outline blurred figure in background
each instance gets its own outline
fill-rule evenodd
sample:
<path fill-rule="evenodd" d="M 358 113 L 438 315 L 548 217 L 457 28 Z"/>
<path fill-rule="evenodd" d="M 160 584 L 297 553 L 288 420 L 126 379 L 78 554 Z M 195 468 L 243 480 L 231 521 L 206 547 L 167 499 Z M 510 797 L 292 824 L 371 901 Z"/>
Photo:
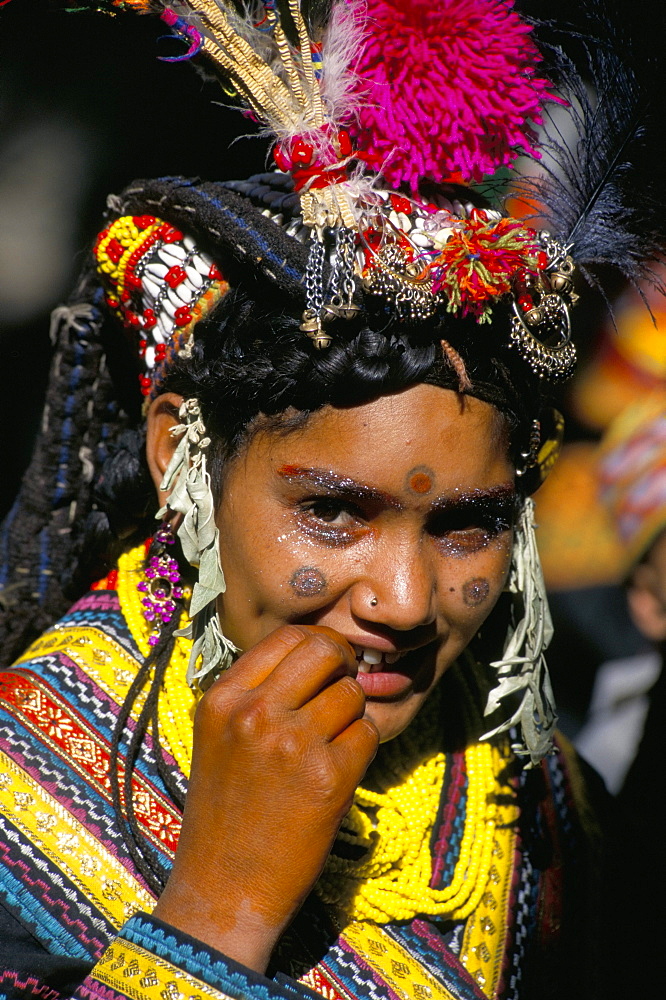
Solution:
<path fill-rule="evenodd" d="M 614 421 L 602 445 L 599 468 L 602 497 L 612 518 L 623 548 L 627 603 L 636 626 L 653 647 L 644 655 L 603 665 L 598 672 L 588 721 L 577 739 L 578 748 L 602 773 L 610 790 L 617 793 L 606 886 L 610 931 L 609 952 L 641 957 L 637 962 L 608 963 L 607 999 L 651 995 L 655 981 L 654 962 L 662 943 L 665 926 L 660 892 L 666 881 L 666 863 L 659 826 L 664 785 L 663 766 L 663 735 L 666 717 L 664 656 L 666 652 L 666 394 L 663 390 L 630 407 Z"/>
<path fill-rule="evenodd" d="M 653 401 L 645 419 L 649 419 L 666 395 L 666 314 L 663 297 L 646 285 L 639 290 L 625 290 L 614 303 L 613 313 L 599 329 L 595 346 L 562 401 L 568 438 L 554 471 L 536 499 L 540 551 L 555 624 L 555 639 L 549 651 L 563 728 L 573 739 L 586 720 L 598 668 L 605 662 L 645 656 L 654 657 L 649 640 L 629 616 L 623 584 L 630 566 L 626 545 L 617 532 L 613 510 L 600 496 L 601 463 L 607 447 L 600 451 L 600 441 L 605 434 L 611 440 L 609 428 L 622 413 L 649 397 Z M 611 757 L 602 755 L 605 777 L 612 791 L 620 787 L 622 776 L 610 777 Z M 653 316 L 645 308 L 643 295 L 647 298 Z"/>
<path fill-rule="evenodd" d="M 601 666 L 596 676 L 588 720 L 576 737 L 577 749 L 600 772 L 612 794 L 620 793 L 636 755 L 645 727 L 653 691 L 662 673 L 663 647 L 666 637 L 666 393 L 658 392 L 629 408 L 614 421 L 601 447 L 598 469 L 600 496 L 613 523 L 621 551 L 621 568 L 626 581 L 626 597 L 632 620 L 641 634 L 650 644 L 650 649 L 630 657 L 613 660 Z"/>

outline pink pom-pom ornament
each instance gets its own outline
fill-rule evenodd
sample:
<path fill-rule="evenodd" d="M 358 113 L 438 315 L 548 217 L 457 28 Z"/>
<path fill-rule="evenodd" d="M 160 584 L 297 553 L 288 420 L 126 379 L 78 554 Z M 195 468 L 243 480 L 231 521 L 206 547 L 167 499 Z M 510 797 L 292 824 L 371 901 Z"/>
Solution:
<path fill-rule="evenodd" d="M 541 123 L 541 104 L 546 100 L 560 101 L 551 94 L 549 82 L 535 73 L 541 57 L 529 34 L 530 29 L 513 10 L 513 0 L 368 0 L 369 36 L 356 68 L 365 90 L 357 125 L 352 130 L 365 158 L 393 189 L 405 184 L 414 194 L 422 177 L 434 181 L 477 182 L 500 167 L 510 165 L 521 150 L 535 155 L 533 124 Z"/>

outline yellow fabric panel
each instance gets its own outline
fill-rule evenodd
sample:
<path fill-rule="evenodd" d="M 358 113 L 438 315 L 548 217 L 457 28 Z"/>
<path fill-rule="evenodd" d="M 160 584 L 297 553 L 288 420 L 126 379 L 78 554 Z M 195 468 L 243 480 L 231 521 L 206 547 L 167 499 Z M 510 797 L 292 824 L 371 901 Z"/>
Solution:
<path fill-rule="evenodd" d="M 117 940 L 106 949 L 90 974 L 91 979 L 116 990 L 122 996 L 126 995 L 137 1000 L 180 1000 L 210 997 L 219 1000 L 227 995 L 177 968 L 133 943 L 125 940 Z"/>
<path fill-rule="evenodd" d="M 124 867 L 73 815 L 0 750 L 0 808 L 26 837 L 94 904 L 117 929 L 137 910 L 151 911 L 155 900 Z"/>

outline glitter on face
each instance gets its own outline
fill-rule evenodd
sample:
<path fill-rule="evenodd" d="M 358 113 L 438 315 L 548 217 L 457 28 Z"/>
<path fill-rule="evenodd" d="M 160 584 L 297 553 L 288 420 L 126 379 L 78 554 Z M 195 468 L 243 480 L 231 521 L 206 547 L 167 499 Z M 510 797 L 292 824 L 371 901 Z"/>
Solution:
<path fill-rule="evenodd" d="M 462 587 L 462 592 L 463 602 L 470 607 L 476 607 L 482 604 L 488 598 L 490 591 L 490 586 L 488 580 L 482 577 L 478 577 L 465 582 Z"/>
<path fill-rule="evenodd" d="M 297 596 L 306 598 L 316 596 L 325 592 L 327 587 L 327 583 L 323 574 L 315 567 L 301 567 L 294 572 L 289 582 L 292 589 Z"/>

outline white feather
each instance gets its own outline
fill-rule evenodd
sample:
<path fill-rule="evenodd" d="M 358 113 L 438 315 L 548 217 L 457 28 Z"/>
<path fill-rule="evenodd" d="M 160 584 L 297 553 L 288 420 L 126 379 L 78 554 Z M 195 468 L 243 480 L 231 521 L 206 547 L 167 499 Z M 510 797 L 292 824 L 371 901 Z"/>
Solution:
<path fill-rule="evenodd" d="M 330 141 L 320 125 L 327 123 L 335 130 L 352 118 L 363 97 L 356 68 L 365 41 L 367 18 L 366 0 L 335 0 L 322 40 L 322 73 L 319 82 L 306 70 L 311 58 L 310 51 L 289 45 L 281 50 L 271 30 L 262 30 L 255 26 L 265 22 L 266 9 L 261 0 L 247 0 L 242 16 L 225 0 L 202 0 L 196 5 L 190 0 L 172 0 L 171 6 L 206 37 L 216 44 L 220 53 L 235 60 L 218 31 L 207 18 L 222 13 L 234 33 L 245 42 L 271 71 L 283 96 L 277 104 L 270 99 L 250 101 L 263 127 L 262 132 L 275 137 L 279 143 L 287 144 L 296 136 L 303 137 L 321 151 L 325 159 L 330 157 Z M 243 92 L 242 83 L 238 79 L 239 89 Z"/>
<path fill-rule="evenodd" d="M 356 68 L 367 37 L 367 0 L 339 0 L 334 4 L 322 41 L 322 60 L 323 70 L 321 84 L 322 96 L 330 121 L 335 124 L 343 123 L 353 117 L 363 98 L 362 89 Z"/>

